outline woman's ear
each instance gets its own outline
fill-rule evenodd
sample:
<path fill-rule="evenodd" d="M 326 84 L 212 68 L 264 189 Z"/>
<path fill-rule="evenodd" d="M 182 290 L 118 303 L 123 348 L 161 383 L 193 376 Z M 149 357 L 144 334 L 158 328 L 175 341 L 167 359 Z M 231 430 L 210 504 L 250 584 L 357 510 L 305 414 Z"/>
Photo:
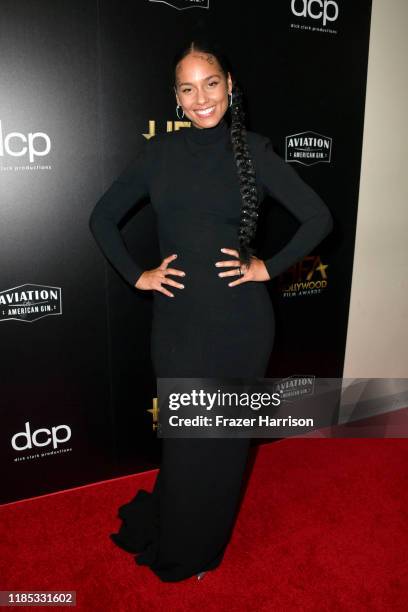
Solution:
<path fill-rule="evenodd" d="M 229 72 L 228 71 L 227 82 L 228 87 L 228 91 L 230 94 L 229 90 L 231 89 L 231 93 L 233 89 L 232 78 Z"/>

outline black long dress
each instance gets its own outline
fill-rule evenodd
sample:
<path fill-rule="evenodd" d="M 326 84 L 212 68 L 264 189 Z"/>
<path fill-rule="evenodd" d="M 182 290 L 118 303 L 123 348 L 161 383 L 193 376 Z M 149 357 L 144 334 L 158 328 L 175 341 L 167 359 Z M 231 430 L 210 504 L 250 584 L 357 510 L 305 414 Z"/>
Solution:
<path fill-rule="evenodd" d="M 151 341 L 152 358 L 156 377 L 264 377 L 274 340 L 275 326 L 273 307 L 264 282 L 246 282 L 233 287 L 227 285 L 238 276 L 219 277 L 218 273 L 229 268 L 215 268 L 215 261 L 234 258 L 221 252 L 221 248 L 237 248 L 241 200 L 238 178 L 227 121 L 223 118 L 215 127 L 201 129 L 194 126 L 177 131 L 159 134 L 144 142 L 142 149 L 96 204 L 90 218 L 90 228 L 105 256 L 133 287 L 143 271 L 127 250 L 117 226 L 125 214 L 143 197 L 148 196 L 156 215 L 162 259 L 174 253 L 179 255 L 169 266 L 185 271 L 186 276 L 168 276 L 185 285 L 184 289 L 164 285 L 175 297 L 154 291 L 153 323 Z M 120 507 L 119 514 L 123 521 L 118 534 L 111 534 L 112 539 L 124 549 L 137 554 L 135 563 L 148 565 L 162 581 L 178 581 L 218 566 L 221 562 L 230 537 L 235 516 L 250 442 L 250 438 L 163 438 L 161 467 L 152 493 L 140 489 L 132 500 Z M 309 253 L 332 229 L 332 216 L 324 202 L 274 151 L 270 138 L 248 130 L 247 141 L 254 161 L 260 201 L 268 194 L 287 208 L 300 222 L 298 230 L 283 249 L 265 262 L 271 279 Z"/>

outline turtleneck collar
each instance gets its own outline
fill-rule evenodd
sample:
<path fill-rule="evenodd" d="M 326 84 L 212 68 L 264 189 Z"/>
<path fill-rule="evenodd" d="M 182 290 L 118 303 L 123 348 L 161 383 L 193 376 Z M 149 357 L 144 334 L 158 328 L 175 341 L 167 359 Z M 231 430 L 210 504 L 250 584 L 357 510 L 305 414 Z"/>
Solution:
<path fill-rule="evenodd" d="M 192 122 L 190 128 L 186 128 L 184 131 L 188 140 L 200 145 L 205 145 L 214 143 L 220 141 L 225 141 L 229 135 L 229 127 L 224 117 L 222 117 L 220 121 L 215 126 L 207 128 L 197 128 Z"/>

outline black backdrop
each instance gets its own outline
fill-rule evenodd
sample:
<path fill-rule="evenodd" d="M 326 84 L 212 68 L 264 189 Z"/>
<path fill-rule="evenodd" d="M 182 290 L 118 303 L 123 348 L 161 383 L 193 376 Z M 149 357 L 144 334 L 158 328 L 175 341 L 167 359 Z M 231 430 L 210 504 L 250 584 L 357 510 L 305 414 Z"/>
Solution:
<path fill-rule="evenodd" d="M 302 385 L 302 377 L 342 376 L 351 282 L 361 160 L 371 1 L 283 0 L 278 3 L 254 2 L 243 4 L 225 2 L 124 0 L 119 4 L 109 0 L 70 2 L 45 0 L 41 3 L 0 1 L 0 268 L 1 401 L 1 461 L 6 480 L 1 492 L 4 503 L 158 466 L 160 445 L 152 426 L 152 402 L 157 390 L 149 352 L 152 295 L 131 288 L 103 258 L 88 228 L 88 217 L 97 200 L 140 147 L 143 138 L 168 130 L 189 128 L 177 120 L 170 59 L 182 40 L 204 30 L 223 43 L 247 99 L 247 128 L 270 136 L 278 153 L 322 196 L 332 212 L 336 227 L 311 256 L 267 285 L 275 308 L 277 329 L 268 375 L 293 377 Z M 147 200 L 121 228 L 129 250 L 146 269 L 160 263 L 154 215 Z M 282 247 L 296 229 L 297 223 L 279 204 L 270 200 L 262 219 L 259 256 L 268 256 Z"/>

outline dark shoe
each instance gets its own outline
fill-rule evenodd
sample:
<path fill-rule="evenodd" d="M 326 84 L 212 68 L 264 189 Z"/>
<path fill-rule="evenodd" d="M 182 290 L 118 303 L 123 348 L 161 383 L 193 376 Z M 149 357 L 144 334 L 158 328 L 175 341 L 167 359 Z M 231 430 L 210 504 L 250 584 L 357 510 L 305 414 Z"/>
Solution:
<path fill-rule="evenodd" d="M 198 580 L 202 580 L 204 576 L 206 573 L 206 571 L 203 571 L 197 574 L 196 575 Z"/>

